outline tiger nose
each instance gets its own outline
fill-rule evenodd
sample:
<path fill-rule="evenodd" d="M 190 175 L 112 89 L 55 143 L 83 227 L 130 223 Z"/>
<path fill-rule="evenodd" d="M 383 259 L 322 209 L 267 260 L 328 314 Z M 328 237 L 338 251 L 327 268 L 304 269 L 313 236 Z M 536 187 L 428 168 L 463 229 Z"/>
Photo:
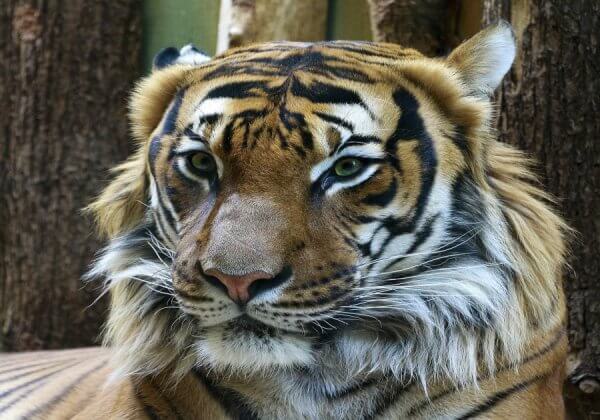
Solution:
<path fill-rule="evenodd" d="M 234 302 L 243 303 L 248 302 L 257 293 L 253 293 L 250 286 L 259 280 L 268 280 L 274 277 L 262 271 L 258 271 L 240 275 L 229 275 L 215 269 L 209 269 L 204 273 L 217 279 L 226 289 L 228 294 Z"/>

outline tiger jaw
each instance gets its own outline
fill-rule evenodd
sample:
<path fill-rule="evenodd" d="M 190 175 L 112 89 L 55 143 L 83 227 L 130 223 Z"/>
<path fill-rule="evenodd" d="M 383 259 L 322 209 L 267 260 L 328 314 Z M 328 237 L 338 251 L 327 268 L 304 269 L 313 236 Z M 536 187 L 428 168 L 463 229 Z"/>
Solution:
<path fill-rule="evenodd" d="M 219 369 L 227 369 L 249 373 L 257 373 L 265 369 L 279 367 L 305 366 L 313 361 L 313 338 L 300 334 L 286 331 L 268 326 L 247 316 L 243 315 L 231 321 L 215 326 L 203 329 L 194 343 L 194 349 L 199 365 L 206 365 Z"/>
<path fill-rule="evenodd" d="M 179 307 L 187 314 L 192 315 L 200 325 L 198 334 L 194 334 L 193 348 L 199 365 L 206 365 L 215 369 L 254 372 L 264 369 L 280 367 L 303 366 L 313 361 L 312 342 L 314 338 L 306 334 L 301 315 L 298 319 L 293 320 L 294 315 L 286 312 L 284 317 L 267 309 L 268 302 L 276 299 L 277 291 L 270 291 L 258 296 L 243 306 L 224 296 L 222 291 L 209 284 L 205 284 L 206 290 L 202 297 L 188 296 L 178 296 Z"/>

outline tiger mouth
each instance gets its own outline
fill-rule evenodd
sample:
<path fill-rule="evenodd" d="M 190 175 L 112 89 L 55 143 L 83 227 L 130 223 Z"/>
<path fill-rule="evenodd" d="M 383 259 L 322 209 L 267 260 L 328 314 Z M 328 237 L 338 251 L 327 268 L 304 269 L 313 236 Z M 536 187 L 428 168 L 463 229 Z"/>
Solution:
<path fill-rule="evenodd" d="M 271 334 L 288 334 L 304 337 L 319 336 L 348 326 L 348 320 L 336 314 L 339 307 L 356 300 L 354 290 L 333 286 L 338 291 L 331 295 L 315 297 L 314 292 L 309 295 L 310 287 L 322 285 L 327 281 L 354 278 L 349 276 L 358 272 L 354 269 L 346 267 L 326 276 L 322 275 L 310 281 L 305 281 L 306 285 L 291 287 L 289 283 L 295 279 L 295 274 L 289 264 L 276 276 L 267 280 L 271 284 L 264 289 L 261 280 L 256 281 L 258 288 L 252 291 L 252 298 L 246 302 L 236 301 L 227 296 L 227 290 L 217 278 L 200 271 L 200 279 L 214 288 L 211 294 L 187 292 L 176 287 L 175 291 L 181 310 L 191 317 L 196 318 L 202 328 L 216 331 L 224 329 L 235 334 L 240 333 L 244 334 L 255 333 L 260 336 L 267 332 Z M 278 289 L 289 292 L 285 297 L 267 297 L 268 292 Z M 304 293 L 307 300 L 299 301 L 291 295 Z M 228 313 L 218 314 L 227 306 Z M 177 270 L 174 275 L 180 275 Z"/>
<path fill-rule="evenodd" d="M 268 325 L 261 321 L 251 317 L 246 314 L 240 316 L 231 320 L 227 323 L 234 332 L 250 332 L 260 336 L 262 335 L 271 333 L 280 329 L 275 327 Z"/>

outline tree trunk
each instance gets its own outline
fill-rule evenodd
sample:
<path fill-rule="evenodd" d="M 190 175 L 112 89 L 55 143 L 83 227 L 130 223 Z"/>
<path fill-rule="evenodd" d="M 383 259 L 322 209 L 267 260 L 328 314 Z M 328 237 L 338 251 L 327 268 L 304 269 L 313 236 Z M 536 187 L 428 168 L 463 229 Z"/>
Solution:
<path fill-rule="evenodd" d="M 217 46 L 217 54 L 227 49 L 259 42 L 282 40 L 295 41 L 319 41 L 325 39 L 327 18 L 327 0 L 221 0 L 221 8 Z"/>
<path fill-rule="evenodd" d="M 445 51 L 447 44 L 446 40 L 449 24 L 447 17 L 449 10 L 448 0 L 368 0 L 370 10 L 373 36 L 376 41 L 396 43 L 408 47 L 414 48 L 427 55 L 438 55 Z"/>
<path fill-rule="evenodd" d="M 105 307 L 103 303 L 88 308 L 98 290 L 84 290 L 81 279 L 100 243 L 94 238 L 92 224 L 83 218 L 80 211 L 98 191 L 107 175 L 106 170 L 128 155 L 128 133 L 125 104 L 127 95 L 138 72 L 141 35 L 140 24 L 141 3 L 137 1 L 100 2 L 89 0 L 63 2 L 5 0 L 0 6 L 0 96 L 3 101 L 0 116 L 0 335 L 0 350 L 18 350 L 89 345 L 98 337 Z"/>
<path fill-rule="evenodd" d="M 572 227 L 580 233 L 572 245 L 573 255 L 570 261 L 572 268 L 566 272 L 565 283 L 569 306 L 569 335 L 571 350 L 569 365 L 569 380 L 566 388 L 567 404 L 573 418 L 592 418 L 592 412 L 600 413 L 600 140 L 600 80 L 597 73 L 600 68 L 600 3 L 595 0 L 519 0 L 484 0 L 484 23 L 503 18 L 513 23 L 520 48 L 512 73 L 503 83 L 499 96 L 500 103 L 498 119 L 499 130 L 502 139 L 534 154 L 541 161 L 541 170 L 550 191 L 560 198 L 559 206 Z"/>

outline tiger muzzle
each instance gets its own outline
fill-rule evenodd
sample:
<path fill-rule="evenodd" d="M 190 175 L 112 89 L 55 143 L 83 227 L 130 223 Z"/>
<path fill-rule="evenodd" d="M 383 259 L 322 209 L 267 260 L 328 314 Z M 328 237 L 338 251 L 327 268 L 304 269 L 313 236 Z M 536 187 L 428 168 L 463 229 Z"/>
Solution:
<path fill-rule="evenodd" d="M 227 293 L 231 299 L 239 303 L 245 303 L 262 292 L 278 286 L 291 277 L 292 271 L 289 266 L 285 267 L 284 256 L 284 236 L 286 229 L 285 219 L 279 212 L 276 205 L 267 199 L 258 197 L 248 197 L 232 194 L 222 202 L 211 222 L 204 226 L 201 237 L 206 239 L 200 241 L 202 247 L 198 261 L 202 276 L 206 281 Z"/>

